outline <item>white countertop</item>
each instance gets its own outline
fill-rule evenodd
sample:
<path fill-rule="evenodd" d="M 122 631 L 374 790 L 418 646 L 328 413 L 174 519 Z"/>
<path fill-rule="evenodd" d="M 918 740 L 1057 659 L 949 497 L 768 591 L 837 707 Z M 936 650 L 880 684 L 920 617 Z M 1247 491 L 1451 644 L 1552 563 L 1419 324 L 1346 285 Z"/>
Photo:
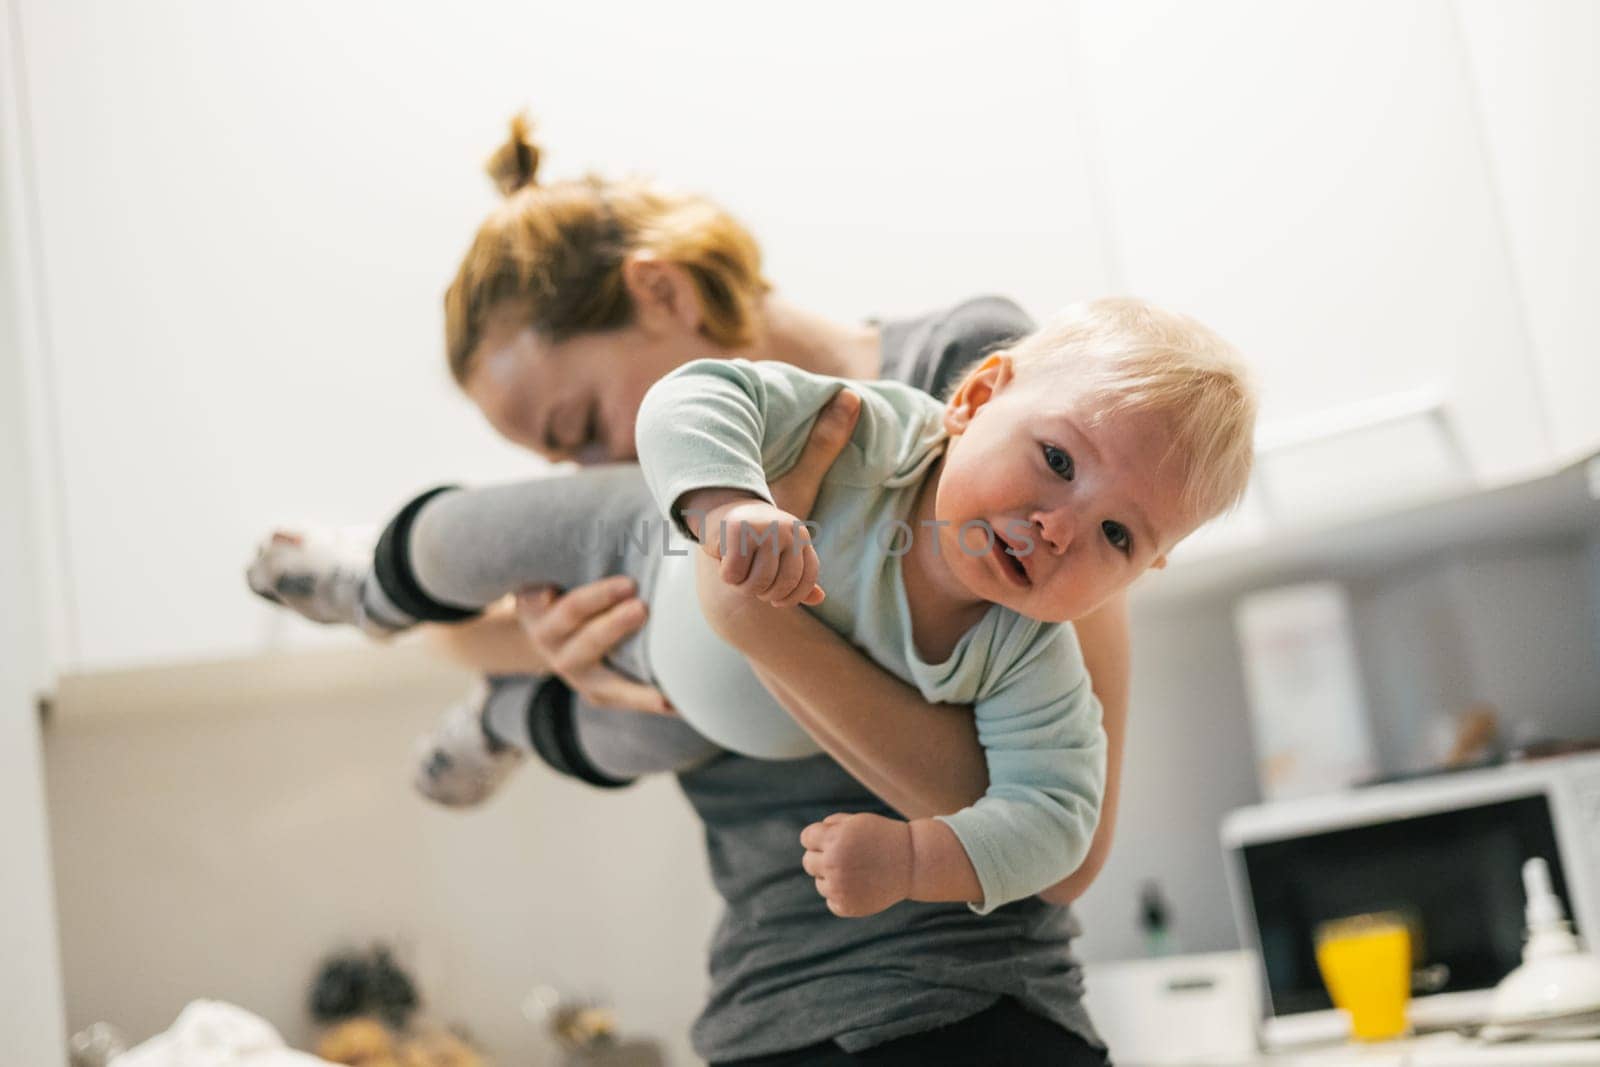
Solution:
<path fill-rule="evenodd" d="M 1542 1067 L 1546 1065 L 1583 1065 L 1587 1067 L 1600 1067 L 1600 1041 L 1564 1042 L 1517 1042 L 1490 1044 L 1451 1033 L 1438 1033 L 1415 1038 L 1370 1045 L 1347 1045 L 1265 1054 L 1237 1067 Z"/>
<path fill-rule="evenodd" d="M 1259 1052 L 1256 1043 L 1259 1003 L 1255 967 L 1250 956 L 1240 951 L 1146 960 L 1086 964 L 1086 1003 L 1091 1019 L 1109 1045 L 1114 1063 L 1121 1067 L 1547 1067 L 1600 1067 L 1600 1041 L 1487 1043 L 1449 1031 L 1370 1045 L 1348 1043 L 1308 1046 L 1272 1052 Z"/>

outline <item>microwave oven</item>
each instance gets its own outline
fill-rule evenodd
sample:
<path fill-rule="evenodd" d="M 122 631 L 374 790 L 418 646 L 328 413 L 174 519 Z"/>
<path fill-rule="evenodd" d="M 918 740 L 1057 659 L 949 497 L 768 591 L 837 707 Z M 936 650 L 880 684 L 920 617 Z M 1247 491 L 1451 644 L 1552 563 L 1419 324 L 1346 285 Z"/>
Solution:
<path fill-rule="evenodd" d="M 1592 947 L 1600 931 L 1600 755 L 1585 754 L 1471 770 L 1241 809 L 1227 815 L 1221 829 L 1230 892 L 1243 946 L 1252 952 L 1261 975 L 1261 1039 L 1268 1047 L 1339 1038 L 1347 1033 L 1347 1018 L 1333 1008 L 1320 979 L 1314 955 L 1313 931 L 1326 920 L 1375 911 L 1399 911 L 1414 931 L 1412 1023 L 1419 1030 L 1483 1023 L 1495 985 L 1520 963 L 1524 928 L 1523 863 L 1543 856 L 1576 931 Z"/>

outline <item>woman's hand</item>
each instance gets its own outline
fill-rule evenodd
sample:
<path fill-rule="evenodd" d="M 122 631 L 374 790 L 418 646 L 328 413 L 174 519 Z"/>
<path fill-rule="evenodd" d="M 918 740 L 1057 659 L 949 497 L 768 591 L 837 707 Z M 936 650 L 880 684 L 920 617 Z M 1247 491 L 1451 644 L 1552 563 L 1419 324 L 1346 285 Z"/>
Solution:
<path fill-rule="evenodd" d="M 581 586 L 559 596 L 554 589 L 530 590 L 517 597 L 516 609 L 524 640 L 541 669 L 559 677 L 585 702 L 594 707 L 630 709 L 659 714 L 676 714 L 657 688 L 637 682 L 608 667 L 604 658 L 621 642 L 641 630 L 648 616 L 646 605 L 638 596 L 630 578 L 615 576 Z M 848 443 L 860 411 L 860 397 L 847 391 L 840 393 L 819 415 L 806 447 L 795 467 L 770 485 L 778 507 L 802 518 L 810 512 L 824 475 Z M 765 607 L 730 590 L 734 598 Z"/>
<path fill-rule="evenodd" d="M 578 697 L 592 707 L 635 710 L 655 714 L 677 714 L 658 688 L 632 680 L 603 662 L 611 650 L 641 628 L 648 617 L 645 603 L 637 597 L 633 580 L 625 576 L 611 576 L 576 588 L 562 596 L 549 587 L 521 592 L 516 598 L 517 614 L 524 635 L 549 672 L 561 678 Z"/>

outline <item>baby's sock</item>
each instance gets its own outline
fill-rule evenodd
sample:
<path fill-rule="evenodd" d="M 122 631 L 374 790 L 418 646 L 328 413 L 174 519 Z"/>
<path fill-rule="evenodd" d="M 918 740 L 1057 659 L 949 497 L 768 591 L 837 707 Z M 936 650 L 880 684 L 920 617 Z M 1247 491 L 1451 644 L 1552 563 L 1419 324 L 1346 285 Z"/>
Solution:
<path fill-rule="evenodd" d="M 327 529 L 311 527 L 294 530 L 276 530 L 260 544 L 246 575 L 249 586 L 258 595 L 289 608 L 315 622 L 356 626 L 372 636 L 387 636 L 416 622 L 393 604 L 373 578 L 372 566 L 375 531 L 370 528 Z"/>
<path fill-rule="evenodd" d="M 525 758 L 524 749 L 499 740 L 488 728 L 488 711 L 495 703 L 508 704 L 516 697 L 515 687 L 496 686 L 495 679 L 476 683 L 465 699 L 449 707 L 431 733 L 418 740 L 414 785 L 427 798 L 450 807 L 471 807 L 487 800 Z"/>
<path fill-rule="evenodd" d="M 246 572 L 249 585 L 258 595 L 288 607 L 314 622 L 352 624 L 375 637 L 387 636 L 422 622 L 459 622 L 475 617 L 480 609 L 446 602 L 431 594 L 418 575 L 413 557 L 412 532 L 417 516 L 428 502 L 450 489 L 444 486 L 418 496 L 405 506 L 376 538 L 369 527 L 335 530 L 313 527 L 290 531 L 276 531 L 258 546 L 256 557 Z M 435 545 L 428 555 L 436 580 L 448 581 L 453 571 L 443 564 L 470 567 L 470 545 L 455 551 L 442 551 Z"/>

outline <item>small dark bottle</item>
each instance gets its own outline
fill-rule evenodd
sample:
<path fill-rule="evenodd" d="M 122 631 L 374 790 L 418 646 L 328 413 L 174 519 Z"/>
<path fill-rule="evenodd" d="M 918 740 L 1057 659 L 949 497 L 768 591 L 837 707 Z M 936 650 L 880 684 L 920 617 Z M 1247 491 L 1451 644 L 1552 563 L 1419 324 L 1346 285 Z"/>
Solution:
<path fill-rule="evenodd" d="M 1140 911 L 1139 925 L 1144 939 L 1146 954 L 1151 957 L 1161 957 L 1174 954 L 1175 948 L 1170 933 L 1170 910 L 1157 882 L 1150 880 L 1143 883 L 1140 893 L 1139 905 Z"/>

